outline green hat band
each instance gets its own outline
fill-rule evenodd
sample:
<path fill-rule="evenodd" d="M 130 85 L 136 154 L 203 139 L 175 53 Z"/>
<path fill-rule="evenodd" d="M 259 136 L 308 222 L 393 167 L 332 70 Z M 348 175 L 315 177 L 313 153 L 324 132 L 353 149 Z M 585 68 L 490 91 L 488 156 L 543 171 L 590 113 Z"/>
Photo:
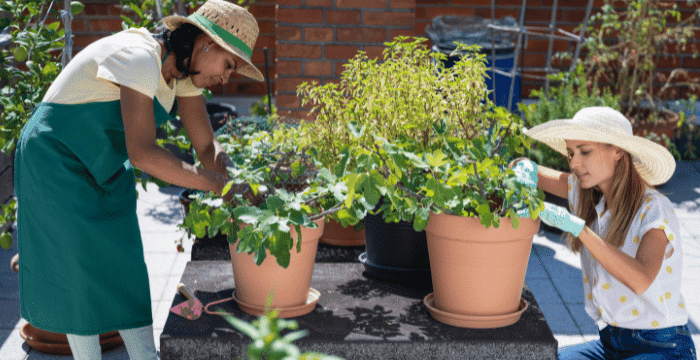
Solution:
<path fill-rule="evenodd" d="M 203 26 L 212 32 L 220 37 L 225 41 L 234 47 L 240 50 L 244 53 L 250 58 L 252 54 L 251 48 L 246 45 L 243 41 L 234 35 L 230 33 L 218 25 L 207 18 L 199 14 L 195 13 L 187 17 L 191 20 Z"/>

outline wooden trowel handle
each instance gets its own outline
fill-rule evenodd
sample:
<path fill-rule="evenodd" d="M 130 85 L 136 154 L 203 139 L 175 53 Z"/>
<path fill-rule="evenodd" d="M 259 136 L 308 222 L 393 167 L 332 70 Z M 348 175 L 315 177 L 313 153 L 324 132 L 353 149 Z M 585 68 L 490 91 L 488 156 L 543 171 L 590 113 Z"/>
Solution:
<path fill-rule="evenodd" d="M 183 283 L 179 283 L 177 286 L 178 290 L 189 300 L 192 300 L 196 298 L 192 294 Z"/>

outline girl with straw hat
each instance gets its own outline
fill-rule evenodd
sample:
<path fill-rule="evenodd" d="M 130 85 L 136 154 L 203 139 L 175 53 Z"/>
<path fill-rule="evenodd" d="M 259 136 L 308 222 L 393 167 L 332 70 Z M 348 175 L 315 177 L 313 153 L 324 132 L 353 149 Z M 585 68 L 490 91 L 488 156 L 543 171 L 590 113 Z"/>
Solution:
<path fill-rule="evenodd" d="M 153 333 L 149 284 L 136 210 L 136 192 L 132 165 L 166 182 L 184 187 L 221 193 L 228 180 L 227 167 L 233 164 L 214 137 L 200 88 L 226 83 L 233 72 L 261 81 L 263 76 L 250 59 L 259 32 L 257 22 L 246 9 L 222 0 L 209 0 L 189 17 L 173 16 L 162 19 L 167 29 L 161 36 L 154 36 L 144 29 L 129 29 L 96 41 L 81 51 L 65 68 L 51 86 L 23 130 L 16 152 L 15 181 L 18 203 L 18 238 L 21 316 L 34 326 L 48 331 L 66 334 L 75 359 L 97 359 L 101 357 L 99 334 L 119 329 L 131 359 L 153 359 L 157 358 Z M 184 162 L 156 144 L 156 127 L 170 119 L 177 108 L 203 169 Z"/>
<path fill-rule="evenodd" d="M 674 213 L 669 199 L 654 189 L 653 185 L 664 184 L 675 171 L 675 162 L 668 150 L 652 141 L 633 135 L 630 122 L 619 112 L 607 107 L 592 107 L 579 110 L 572 119 L 550 121 L 528 130 L 528 135 L 567 156 L 571 173 L 565 173 L 540 166 L 527 159 L 516 159 L 514 171 L 522 183 L 534 185 L 556 196 L 569 198 L 569 209 L 546 203 L 544 211 L 539 213 L 543 222 L 568 232 L 567 245 L 574 251 L 580 253 L 586 311 L 599 327 L 599 340 L 559 349 L 559 359 L 696 359 L 695 348 L 687 326 L 688 316 L 681 291 L 682 267 L 682 247 L 679 221 Z"/>

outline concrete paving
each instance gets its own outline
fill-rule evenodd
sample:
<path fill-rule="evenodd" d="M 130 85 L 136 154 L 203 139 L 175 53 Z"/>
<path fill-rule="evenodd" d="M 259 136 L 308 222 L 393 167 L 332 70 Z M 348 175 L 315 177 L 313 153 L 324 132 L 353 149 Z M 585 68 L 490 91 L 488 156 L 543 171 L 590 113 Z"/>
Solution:
<path fill-rule="evenodd" d="M 559 235 L 541 230 L 535 237 L 527 273 L 526 282 L 536 298 L 555 337 L 561 346 L 578 343 L 598 338 L 597 328 L 584 310 L 581 273 L 579 258 L 565 247 L 563 238 Z M 157 340 L 163 328 L 179 281 L 190 256 L 192 242 L 178 226 L 184 216 L 177 198 L 180 188 L 174 187 L 159 188 L 150 183 L 145 191 L 139 187 L 138 211 L 144 245 L 145 256 L 151 283 L 152 310 L 154 315 L 154 335 Z M 690 325 L 696 347 L 700 351 L 700 263 L 700 162 L 679 162 L 673 178 L 660 188 L 673 202 L 682 225 L 682 238 L 684 249 L 683 293 L 690 316 Z M 19 296 L 18 277 L 9 269 L 9 261 L 17 252 L 16 241 L 14 247 L 7 251 L 0 250 L 0 359 L 9 360 L 71 359 L 71 357 L 53 356 L 31 349 L 19 335 L 19 329 L 25 322 L 19 315 Z M 124 345 L 103 355 L 104 360 L 128 359 Z M 184 253 L 177 253 L 176 241 L 183 239 Z"/>

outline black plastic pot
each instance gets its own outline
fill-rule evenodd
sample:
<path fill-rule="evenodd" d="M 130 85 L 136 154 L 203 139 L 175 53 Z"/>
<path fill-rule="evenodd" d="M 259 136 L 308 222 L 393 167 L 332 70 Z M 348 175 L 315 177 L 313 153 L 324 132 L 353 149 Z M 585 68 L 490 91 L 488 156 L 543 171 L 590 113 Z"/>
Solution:
<path fill-rule="evenodd" d="M 210 260 L 228 256 L 230 260 L 230 256 L 227 237 L 226 235 L 219 234 L 211 238 L 207 236 L 200 238 L 196 238 L 191 251 L 191 260 Z M 189 207 L 192 200 L 188 197 L 197 190 L 189 189 L 185 189 L 179 193 L 179 201 L 183 208 L 185 215 L 186 216 L 189 211 Z"/>
<path fill-rule="evenodd" d="M 372 277 L 419 287 L 432 287 L 429 258 L 425 231 L 416 232 L 411 223 L 403 221 L 396 223 L 386 223 L 380 214 L 374 215 L 366 215 L 365 220 L 365 241 L 366 253 L 362 254 L 359 259 L 365 267 L 365 275 Z"/>

